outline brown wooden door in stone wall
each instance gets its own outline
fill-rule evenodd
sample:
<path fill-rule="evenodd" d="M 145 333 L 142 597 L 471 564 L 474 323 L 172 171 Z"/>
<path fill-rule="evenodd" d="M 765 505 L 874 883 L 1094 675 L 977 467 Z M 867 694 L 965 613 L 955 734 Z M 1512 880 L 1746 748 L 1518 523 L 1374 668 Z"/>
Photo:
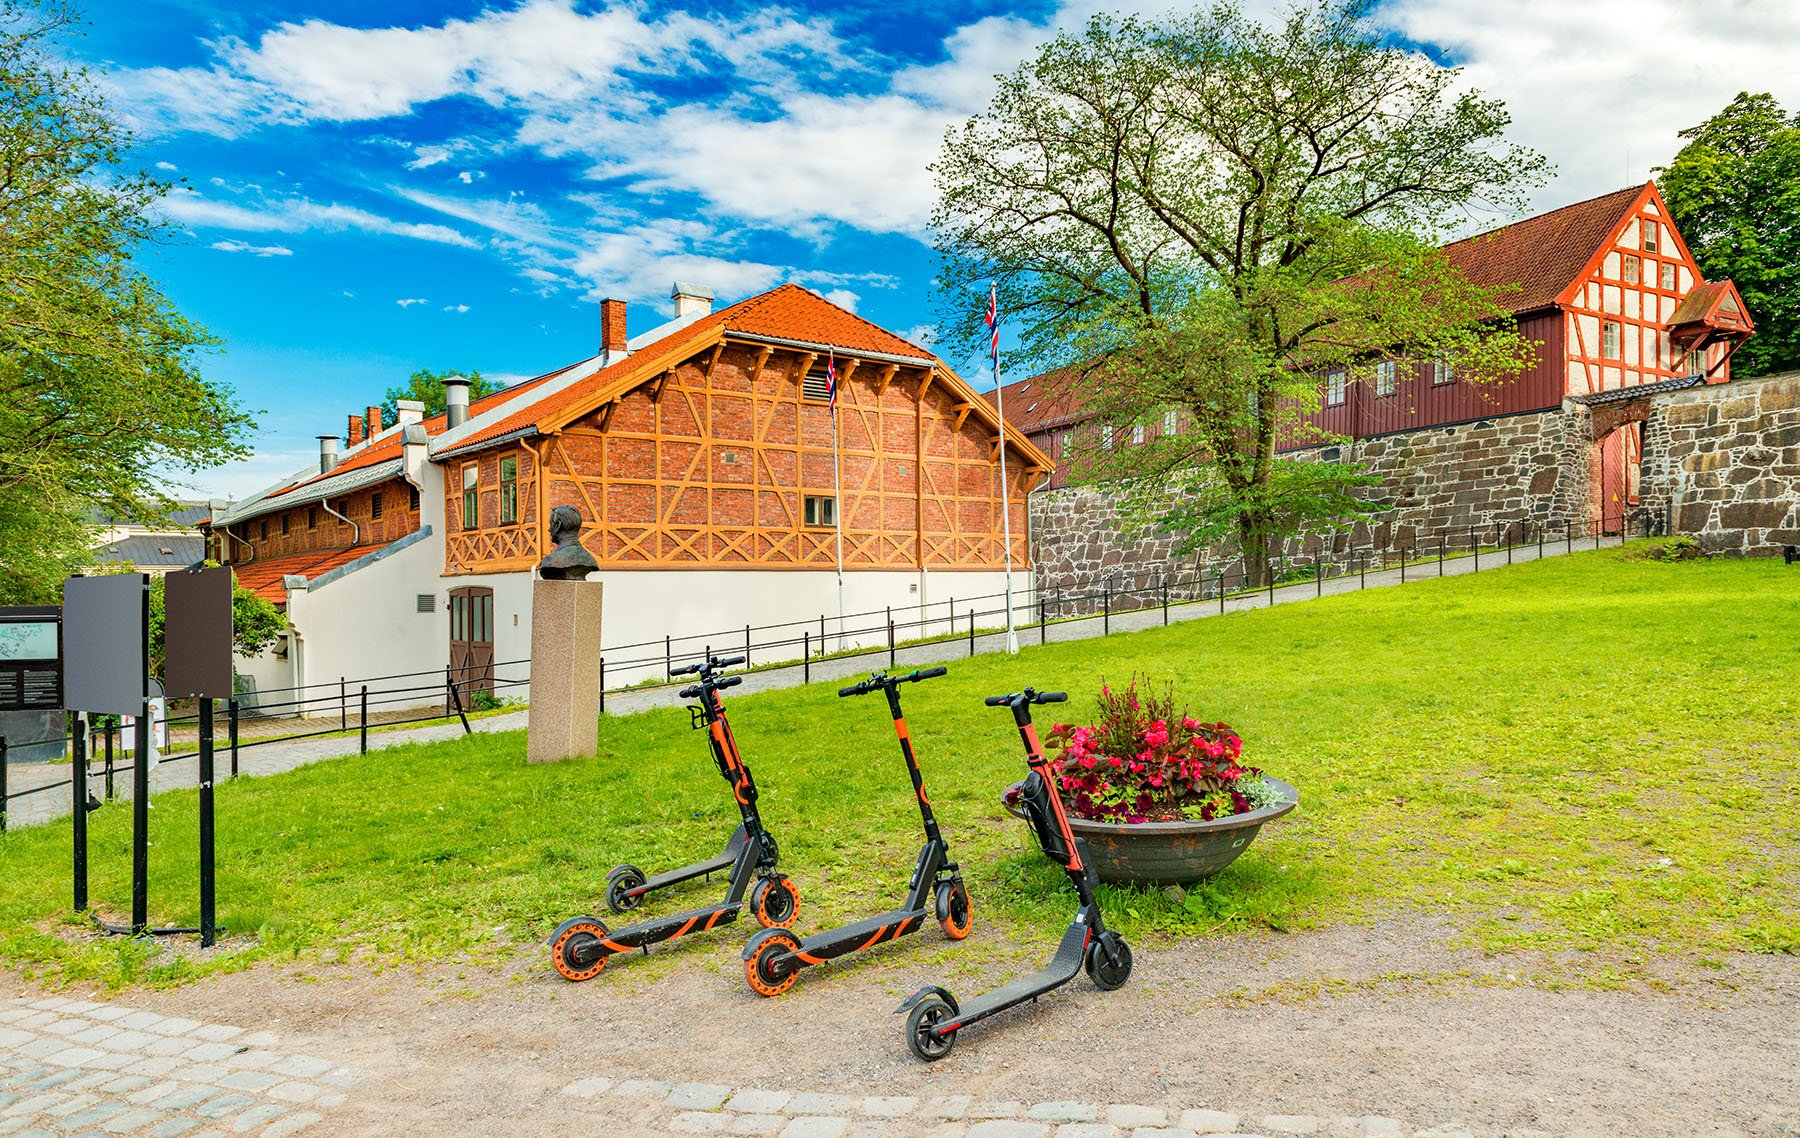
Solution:
<path fill-rule="evenodd" d="M 1598 491 L 1596 511 L 1602 532 L 1610 536 L 1622 533 L 1632 512 L 1639 504 L 1639 477 L 1642 458 L 1641 423 L 1633 422 L 1624 424 L 1606 436 L 1599 445 Z"/>
<path fill-rule="evenodd" d="M 493 590 L 486 587 L 461 587 L 450 590 L 450 642 L 449 661 L 452 679 L 460 695 L 463 706 L 467 710 L 474 694 L 484 693 L 490 696 L 494 693 Z"/>

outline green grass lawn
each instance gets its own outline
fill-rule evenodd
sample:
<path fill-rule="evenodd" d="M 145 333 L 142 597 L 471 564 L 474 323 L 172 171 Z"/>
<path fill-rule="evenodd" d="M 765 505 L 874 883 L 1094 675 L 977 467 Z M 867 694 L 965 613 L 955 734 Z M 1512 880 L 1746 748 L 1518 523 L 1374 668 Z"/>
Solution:
<path fill-rule="evenodd" d="M 977 933 L 957 954 L 1037 954 L 1073 912 L 1067 885 L 998 805 L 998 791 L 1025 769 L 1009 716 L 980 698 L 1028 684 L 1071 690 L 1071 702 L 1041 717 L 1087 718 L 1100 682 L 1142 672 L 1172 680 L 1195 716 L 1228 720 L 1246 737 L 1246 759 L 1301 788 L 1301 810 L 1268 828 L 1235 866 L 1178 902 L 1161 893 L 1106 889 L 1107 919 L 1148 948 L 1164 937 L 1226 936 L 1250 927 L 1305 928 L 1395 914 L 1433 914 L 1486 951 L 1569 950 L 1581 979 L 1626 975 L 1664 954 L 1709 963 L 1732 951 L 1800 952 L 1800 571 L 1773 561 L 1660 564 L 1609 551 L 1116 636 L 952 663 L 949 677 L 905 689 L 906 707 L 932 798 L 975 898 Z M 603 720 L 599 760 L 526 767 L 522 732 L 408 746 L 219 789 L 220 917 L 234 935 L 225 951 L 202 958 L 118 939 L 94 940 L 68 909 L 69 822 L 0 836 L 0 956 L 50 981 L 167 982 L 265 959 L 398 961 L 513 952 L 572 914 L 595 912 L 605 870 L 627 860 L 654 872 L 713 853 L 736 821 L 727 790 L 683 711 Z M 801 931 L 866 915 L 899 901 L 921 836 L 882 699 L 841 700 L 824 684 L 729 701 L 735 731 L 762 788 L 764 813 L 802 894 Z M 154 920 L 194 924 L 196 793 L 170 792 L 155 799 L 151 889 Z M 129 900 L 128 804 L 92 814 L 92 898 L 115 918 Z M 723 887 L 696 886 L 651 900 L 650 913 L 710 902 Z M 677 949 L 647 961 L 651 975 L 718 953 Z"/>

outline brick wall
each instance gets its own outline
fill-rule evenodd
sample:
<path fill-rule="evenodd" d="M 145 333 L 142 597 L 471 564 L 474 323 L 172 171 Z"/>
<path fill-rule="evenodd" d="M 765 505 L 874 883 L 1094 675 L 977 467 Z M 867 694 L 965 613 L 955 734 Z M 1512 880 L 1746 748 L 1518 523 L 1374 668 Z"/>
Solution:
<path fill-rule="evenodd" d="M 352 526 L 332 516 L 317 502 L 276 511 L 232 525 L 232 532 L 252 544 L 255 558 L 265 560 L 296 553 L 349 547 L 354 533 Z M 412 503 L 412 486 L 402 478 L 397 478 L 330 499 L 333 508 L 356 523 L 359 544 L 379 546 L 419 529 L 419 511 Z M 241 544 L 232 541 L 233 557 L 245 561 Z M 375 496 L 380 495 L 382 516 L 373 518 Z M 281 531 L 285 519 L 288 532 Z"/>

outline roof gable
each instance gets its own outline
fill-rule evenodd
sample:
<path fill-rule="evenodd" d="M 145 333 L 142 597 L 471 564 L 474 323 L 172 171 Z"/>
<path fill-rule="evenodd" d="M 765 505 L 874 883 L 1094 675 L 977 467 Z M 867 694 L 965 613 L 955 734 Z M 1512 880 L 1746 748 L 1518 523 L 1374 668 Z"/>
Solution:
<path fill-rule="evenodd" d="M 1468 280 L 1479 287 L 1505 290 L 1496 298 L 1516 315 L 1562 302 L 1572 288 L 1585 279 L 1610 244 L 1617 225 L 1638 208 L 1646 194 L 1655 195 L 1653 182 L 1576 203 L 1443 246 L 1444 257 Z"/>

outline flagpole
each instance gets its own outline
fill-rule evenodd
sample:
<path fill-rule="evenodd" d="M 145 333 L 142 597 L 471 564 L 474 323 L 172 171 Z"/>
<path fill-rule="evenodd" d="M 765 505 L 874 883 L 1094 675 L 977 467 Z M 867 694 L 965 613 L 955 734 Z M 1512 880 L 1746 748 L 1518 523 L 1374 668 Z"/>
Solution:
<path fill-rule="evenodd" d="M 845 613 L 841 514 L 842 516 L 840 456 L 834 357 L 828 365 L 828 377 L 831 383 L 830 400 L 829 406 L 833 431 L 833 465 L 834 479 L 833 508 L 836 550 L 836 570 L 839 629 L 839 650 L 846 648 L 844 631 Z"/>
<path fill-rule="evenodd" d="M 1010 526 L 1010 498 L 1006 451 L 1006 422 L 1004 414 L 1003 389 L 998 362 L 998 333 L 997 292 L 994 285 L 990 284 L 990 313 L 992 361 L 996 388 L 996 406 L 999 423 L 999 473 L 1001 482 L 1006 604 L 1006 649 L 1009 654 L 1017 654 L 1019 648 L 1014 623 L 1014 615 Z"/>

